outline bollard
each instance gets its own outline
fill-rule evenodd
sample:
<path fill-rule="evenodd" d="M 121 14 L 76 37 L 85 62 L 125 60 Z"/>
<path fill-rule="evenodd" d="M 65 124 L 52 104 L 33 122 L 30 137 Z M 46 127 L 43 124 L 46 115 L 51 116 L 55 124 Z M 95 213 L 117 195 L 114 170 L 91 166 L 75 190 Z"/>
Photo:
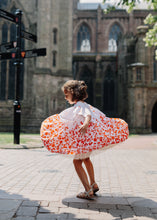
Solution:
<path fill-rule="evenodd" d="M 14 104 L 14 144 L 20 144 L 20 126 L 21 110 L 21 106 L 19 101 L 14 101 L 13 106 Z"/>

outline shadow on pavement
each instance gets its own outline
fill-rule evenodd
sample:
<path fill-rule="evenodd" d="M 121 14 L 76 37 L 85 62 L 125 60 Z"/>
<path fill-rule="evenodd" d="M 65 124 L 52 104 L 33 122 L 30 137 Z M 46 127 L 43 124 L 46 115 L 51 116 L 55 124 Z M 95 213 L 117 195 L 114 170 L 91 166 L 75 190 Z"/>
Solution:
<path fill-rule="evenodd" d="M 102 213 L 108 213 L 114 217 L 116 217 L 119 219 L 123 219 L 132 218 L 136 216 L 143 217 L 148 217 L 153 219 L 157 219 L 157 202 L 153 201 L 153 200 L 141 197 L 136 197 L 126 196 L 122 197 L 114 196 L 113 197 L 100 195 L 102 196 L 98 195 L 94 197 L 94 200 L 78 199 L 78 198 L 71 197 L 63 199 L 62 202 L 63 204 L 68 206 L 69 207 L 77 208 L 79 209 L 98 210 Z"/>
<path fill-rule="evenodd" d="M 40 200 L 31 200 L 22 196 L 22 195 L 17 194 L 9 193 L 3 190 L 0 190 L 0 220 L 28 220 L 47 220 L 70 219 L 77 220 L 78 218 L 77 214 L 75 212 L 75 208 L 74 211 L 70 211 L 68 207 L 64 206 L 61 202 L 52 201 Z M 87 218 L 83 218 L 79 217 L 80 220 L 87 220 Z"/>
<path fill-rule="evenodd" d="M 136 219 L 136 215 L 142 218 L 147 217 L 154 219 L 157 219 L 157 202 L 153 201 L 153 200 L 141 197 L 126 196 L 122 197 L 118 196 L 113 196 L 113 197 L 101 195 L 102 196 L 95 196 L 93 200 L 87 200 L 79 199 L 75 197 L 71 197 L 63 199 L 62 202 L 59 200 L 57 201 L 52 199 L 52 201 L 40 200 L 31 200 L 22 196 L 18 194 L 12 194 L 5 191 L 0 190 L 0 220 L 15 220 L 24 219 L 35 220 L 33 219 L 40 220 L 67 219 L 76 220 L 76 219 L 85 220 L 89 219 L 108 219 L 103 216 L 107 216 L 110 219 L 124 219 L 131 218 Z M 102 218 L 100 217 L 102 213 Z"/>

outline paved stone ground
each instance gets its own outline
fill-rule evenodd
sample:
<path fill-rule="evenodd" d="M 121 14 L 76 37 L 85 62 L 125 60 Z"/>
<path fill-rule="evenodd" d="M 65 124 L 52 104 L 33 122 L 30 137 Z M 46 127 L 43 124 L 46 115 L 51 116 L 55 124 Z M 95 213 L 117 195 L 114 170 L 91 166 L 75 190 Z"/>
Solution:
<path fill-rule="evenodd" d="M 77 199 L 76 194 L 84 190 L 75 172 L 72 162 L 72 158 L 66 157 L 48 152 L 45 148 L 15 149 L 13 145 L 11 149 L 0 149 L 0 220 L 37 220 L 66 219 L 79 219 L 84 220 L 88 219 L 95 220 L 120 220 L 124 219 L 131 220 L 136 220 L 157 219 L 157 135 L 141 135 L 137 136 L 131 136 L 127 141 L 97 155 L 91 158 L 94 164 L 97 183 L 99 183 L 100 191 L 93 201 Z"/>

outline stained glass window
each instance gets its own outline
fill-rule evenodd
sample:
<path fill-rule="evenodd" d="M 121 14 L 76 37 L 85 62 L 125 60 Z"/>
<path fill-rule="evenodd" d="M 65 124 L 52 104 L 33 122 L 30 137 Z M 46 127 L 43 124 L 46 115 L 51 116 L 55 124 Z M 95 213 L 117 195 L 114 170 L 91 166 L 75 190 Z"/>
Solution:
<path fill-rule="evenodd" d="M 118 24 L 114 24 L 111 28 L 109 35 L 108 50 L 111 52 L 116 52 L 117 50 L 117 43 L 118 39 L 122 32 L 122 31 L 119 25 Z"/>
<path fill-rule="evenodd" d="M 91 50 L 91 46 L 90 31 L 87 25 L 83 24 L 80 28 L 77 35 L 77 49 L 78 51 L 87 52 Z"/>

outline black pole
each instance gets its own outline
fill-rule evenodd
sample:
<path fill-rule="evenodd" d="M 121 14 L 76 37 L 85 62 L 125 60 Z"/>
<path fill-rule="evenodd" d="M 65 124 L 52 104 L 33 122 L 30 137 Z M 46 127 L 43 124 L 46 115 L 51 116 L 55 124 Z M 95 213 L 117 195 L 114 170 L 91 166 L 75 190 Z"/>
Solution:
<path fill-rule="evenodd" d="M 17 9 L 15 13 L 17 17 L 16 18 L 16 39 L 17 43 L 16 52 L 16 62 L 15 60 L 14 64 L 16 67 L 16 88 L 15 86 L 16 94 L 16 100 L 14 102 L 14 144 L 20 144 L 20 129 L 21 113 L 20 96 L 20 83 L 21 65 L 22 65 L 21 58 L 21 21 L 22 11 L 18 9 Z"/>

